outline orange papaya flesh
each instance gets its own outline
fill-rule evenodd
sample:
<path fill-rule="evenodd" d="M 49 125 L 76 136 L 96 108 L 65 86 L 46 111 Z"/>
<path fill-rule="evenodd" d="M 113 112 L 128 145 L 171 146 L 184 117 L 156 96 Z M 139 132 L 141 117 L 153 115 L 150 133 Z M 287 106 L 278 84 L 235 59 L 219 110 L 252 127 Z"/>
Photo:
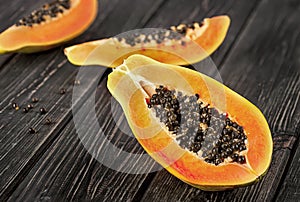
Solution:
<path fill-rule="evenodd" d="M 135 54 L 141 54 L 147 56 L 164 63 L 182 65 L 192 64 L 202 60 L 215 51 L 222 43 L 227 33 L 230 23 L 230 18 L 227 16 L 218 16 L 210 18 L 206 18 L 200 26 L 198 22 L 191 25 L 184 25 L 182 24 L 176 27 L 171 27 L 171 30 L 147 29 L 143 30 L 139 30 L 133 33 L 129 33 L 115 37 L 88 42 L 72 46 L 65 49 L 65 54 L 70 62 L 76 65 L 100 65 L 110 67 L 115 67 L 121 64 L 126 57 Z"/>
<path fill-rule="evenodd" d="M 209 190 L 214 191 L 228 189 L 236 187 L 248 185 L 260 179 L 266 172 L 271 162 L 272 150 L 272 139 L 269 127 L 263 115 L 257 107 L 241 96 L 215 80 L 198 72 L 178 66 L 161 63 L 147 57 L 140 55 L 134 55 L 126 59 L 123 64 L 116 68 L 109 74 L 107 86 L 109 90 L 116 99 L 121 105 L 126 116 L 128 122 L 135 136 L 139 142 L 146 151 L 152 157 L 172 174 L 186 183 L 204 190 Z M 207 162 L 196 154 L 181 147 L 175 139 L 173 134 L 154 116 L 152 111 L 148 108 L 146 100 L 156 86 L 161 84 L 188 94 L 199 94 L 202 101 L 209 104 L 219 110 L 227 113 L 228 117 L 243 127 L 244 131 L 247 136 L 247 150 L 243 152 L 247 161 L 242 164 L 235 162 L 224 162 L 217 165 Z"/>
<path fill-rule="evenodd" d="M 31 53 L 50 49 L 77 36 L 87 29 L 94 20 L 97 13 L 97 0 L 57 0 L 57 1 L 44 5 L 43 7 L 33 12 L 28 16 L 20 20 L 14 25 L 3 31 L 0 35 L 0 53 L 17 52 Z"/>

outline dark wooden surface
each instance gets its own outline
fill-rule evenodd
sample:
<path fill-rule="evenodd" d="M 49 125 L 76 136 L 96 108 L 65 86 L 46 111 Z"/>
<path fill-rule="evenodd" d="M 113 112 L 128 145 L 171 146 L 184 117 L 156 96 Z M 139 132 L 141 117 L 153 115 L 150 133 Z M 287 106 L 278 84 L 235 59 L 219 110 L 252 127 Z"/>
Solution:
<path fill-rule="evenodd" d="M 0 55 L 0 201 L 59 201 L 63 200 L 136 201 L 299 201 L 300 197 L 300 160 L 299 138 L 300 128 L 300 28 L 300 2 L 296 0 L 263 0 L 259 1 L 233 0 L 223 1 L 211 0 L 157 0 L 153 1 L 135 0 L 100 0 L 98 18 L 85 33 L 65 45 L 46 52 L 28 55 L 20 54 Z M 205 192 L 192 187 L 182 182 L 163 169 L 146 174 L 130 174 L 116 171 L 100 163 L 89 154 L 80 140 L 73 121 L 72 104 L 75 111 L 86 105 L 96 90 L 95 107 L 99 124 L 107 136 L 117 147 L 133 153 L 144 154 L 143 150 L 134 138 L 124 134 L 116 125 L 123 124 L 126 128 L 126 121 L 123 114 L 118 110 L 118 116 L 113 116 L 111 108 L 112 98 L 106 87 L 107 76 L 103 77 L 96 89 L 89 83 L 98 82 L 97 73 L 104 70 L 99 67 L 90 67 L 89 81 L 80 81 L 80 96 L 72 101 L 72 93 L 79 68 L 68 63 L 62 52 L 65 46 L 114 35 L 137 28 L 150 27 L 165 27 L 182 22 L 200 21 L 202 18 L 227 13 L 233 21 L 223 45 L 211 56 L 215 63 L 225 84 L 248 99 L 260 108 L 266 117 L 271 128 L 274 144 L 273 158 L 269 171 L 263 179 L 255 185 L 224 192 Z M 7 3 L 1 0 L 0 7 L 0 31 L 2 31 L 22 16 L 43 4 L 46 0 L 37 2 L 30 0 L 13 0 Z M 11 103 L 16 102 L 23 106 L 30 102 L 31 97 L 39 97 L 40 101 L 31 112 L 26 114 L 11 109 Z M 137 171 L 145 171 L 160 167 L 151 158 L 147 158 Z M 84 137 L 92 144 L 101 144 L 98 134 L 92 137 L 87 133 Z M 43 105 L 49 112 L 43 116 L 39 115 L 38 110 Z M 32 126 L 39 130 L 37 134 L 28 134 L 28 129 Z M 124 159 L 122 166 L 132 168 L 130 159 Z M 92 114 L 87 111 L 81 122 L 87 121 Z M 92 123 L 88 123 L 81 127 L 93 131 Z M 45 126 L 45 118 L 51 118 L 55 122 Z M 68 92 L 62 96 L 59 92 L 60 88 L 66 88 Z M 99 151 L 106 149 L 100 146 Z M 111 118 L 118 117 L 118 121 Z M 114 165 L 113 158 L 110 165 Z"/>

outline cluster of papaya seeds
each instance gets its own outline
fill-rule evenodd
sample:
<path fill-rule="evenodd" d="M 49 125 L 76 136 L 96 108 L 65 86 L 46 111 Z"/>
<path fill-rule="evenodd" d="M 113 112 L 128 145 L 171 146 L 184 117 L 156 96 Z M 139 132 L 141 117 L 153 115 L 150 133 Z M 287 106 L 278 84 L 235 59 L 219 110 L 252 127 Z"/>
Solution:
<path fill-rule="evenodd" d="M 117 36 L 83 43 L 66 48 L 64 52 L 70 62 L 76 65 L 99 65 L 109 67 L 115 67 L 122 64 L 123 60 L 133 54 L 141 54 L 152 58 L 163 63 L 179 65 L 187 65 L 197 63 L 210 55 L 221 45 L 226 36 L 230 23 L 230 18 L 224 15 L 205 19 L 200 23 L 195 22 L 191 24 L 181 24 L 177 26 L 172 26 L 168 29 L 145 29 L 135 30 L 121 34 Z"/>
<path fill-rule="evenodd" d="M 230 89 L 213 79 L 198 72 L 179 66 L 199 62 L 215 51 L 222 43 L 227 33 L 231 19 L 227 16 L 217 16 L 206 19 L 199 23 L 183 24 L 164 29 L 139 30 L 129 34 L 121 35 L 76 45 L 66 48 L 64 52 L 70 62 L 76 65 L 99 65 L 112 67 L 113 71 L 109 74 L 107 86 L 111 93 L 121 105 L 130 126 L 136 138 L 144 149 L 159 163 L 165 167 L 170 173 L 189 184 L 204 190 L 222 190 L 251 184 L 261 178 L 266 172 L 270 164 L 272 152 L 272 140 L 269 127 L 262 113 L 250 102 Z M 97 0 L 55 0 L 33 11 L 0 34 L 0 53 L 18 52 L 31 53 L 50 49 L 77 36 L 87 29 L 94 20 L 97 14 Z M 215 96 L 213 100 L 210 95 L 225 95 Z M 66 92 L 62 88 L 61 95 Z M 19 109 L 14 102 L 13 107 Z M 28 113 L 27 107 L 23 112 Z M 31 133 L 36 132 L 30 128 Z"/>
<path fill-rule="evenodd" d="M 172 174 L 187 183 L 200 189 L 213 191 L 229 189 L 254 183 L 266 173 L 271 161 L 273 144 L 270 130 L 267 121 L 259 109 L 247 100 L 224 85 L 213 79 L 199 72 L 179 66 L 159 62 L 142 55 L 132 55 L 125 60 L 123 64 L 115 68 L 108 76 L 107 88 L 120 104 L 135 136 L 144 149 L 159 163 L 163 166 Z"/>

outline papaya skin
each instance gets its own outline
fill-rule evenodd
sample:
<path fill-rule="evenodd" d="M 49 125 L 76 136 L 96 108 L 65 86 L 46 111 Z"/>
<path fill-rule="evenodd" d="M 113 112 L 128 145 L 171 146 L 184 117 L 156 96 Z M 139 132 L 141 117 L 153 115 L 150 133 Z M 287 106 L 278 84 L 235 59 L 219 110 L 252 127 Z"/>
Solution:
<path fill-rule="evenodd" d="M 14 25 L 10 27 L 4 31 L 0 34 L 0 52 L 1 54 L 13 52 L 31 53 L 35 52 L 44 51 L 56 47 L 61 44 L 74 38 L 79 35 L 87 29 L 94 20 L 97 14 L 97 0 L 71 0 L 71 8 L 63 13 L 58 17 L 48 22 L 44 22 L 40 24 L 36 24 L 31 27 L 27 26 L 18 26 Z"/>
<path fill-rule="evenodd" d="M 166 42 L 152 44 L 142 43 L 131 46 L 125 43 L 120 42 L 119 40 L 113 37 L 84 43 L 68 47 L 63 51 L 71 63 L 77 65 L 100 65 L 108 67 L 115 67 L 122 64 L 123 60 L 133 54 L 141 54 L 152 58 L 158 61 L 169 64 L 182 65 L 192 64 L 200 61 L 207 57 L 211 54 L 221 45 L 225 38 L 230 24 L 230 18 L 226 15 L 203 19 L 203 26 L 192 29 L 188 29 L 184 38 L 185 42 L 181 42 L 179 39 Z"/>
<path fill-rule="evenodd" d="M 149 155 L 153 158 L 172 174 L 184 182 L 203 190 L 216 191 L 235 188 L 235 187 L 246 186 L 258 181 L 266 173 L 271 161 L 273 146 L 271 134 L 269 127 L 263 115 L 257 107 L 241 96 L 222 84 L 215 80 L 198 72 L 178 66 L 161 63 L 142 55 L 132 55 L 121 65 L 113 70 L 108 77 L 107 87 L 112 94 L 122 107 L 128 122 L 136 138 Z M 247 145 L 248 149 L 246 154 L 247 164 L 229 163 L 223 163 L 216 166 L 206 162 L 194 154 L 180 147 L 171 136 L 165 127 L 163 127 L 147 107 L 145 99 L 148 95 L 145 91 L 145 86 L 152 83 L 154 86 L 162 84 L 186 93 L 198 93 L 203 101 L 218 109 L 228 113 L 231 119 L 244 127 L 248 142 Z"/>

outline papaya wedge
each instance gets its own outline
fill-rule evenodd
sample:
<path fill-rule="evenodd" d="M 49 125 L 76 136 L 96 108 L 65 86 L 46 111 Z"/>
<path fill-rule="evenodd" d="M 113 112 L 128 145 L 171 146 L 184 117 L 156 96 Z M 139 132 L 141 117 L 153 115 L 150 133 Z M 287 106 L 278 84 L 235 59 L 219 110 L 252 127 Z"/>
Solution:
<path fill-rule="evenodd" d="M 133 133 L 141 145 L 147 152 L 152 157 L 173 175 L 191 185 L 204 190 L 215 191 L 249 185 L 257 181 L 266 173 L 271 161 L 273 144 L 270 130 L 266 119 L 258 108 L 240 95 L 217 81 L 199 72 L 178 66 L 161 63 L 142 55 L 133 55 L 124 60 L 123 64 L 113 69 L 108 78 L 107 87 L 116 100 L 120 103 Z M 199 131 L 193 132 L 192 128 Z M 235 148 L 236 144 L 241 146 Z M 196 125 L 192 126 L 195 121 Z M 184 132 L 187 128 L 188 132 Z"/>
<path fill-rule="evenodd" d="M 141 54 L 147 56 L 164 63 L 180 65 L 185 65 L 195 63 L 205 58 L 215 51 L 220 46 L 224 39 L 228 30 L 230 23 L 230 18 L 227 16 L 215 16 L 217 17 L 207 18 L 201 23 L 195 23 L 188 25 L 182 24 L 176 27 L 172 26 L 170 30 L 160 29 L 145 29 L 132 31 L 118 36 L 84 43 L 68 47 L 64 50 L 65 54 L 70 62 L 76 65 L 100 65 L 110 67 L 115 67 L 121 64 L 125 58 L 133 54 Z"/>
<path fill-rule="evenodd" d="M 94 20 L 97 13 L 97 0 L 56 0 L 56 1 L 46 4 L 41 8 L 34 11 L 29 15 L 19 20 L 18 22 L 7 29 L 0 34 L 0 53 L 18 52 L 29 53 L 47 50 L 57 46 L 62 43 L 72 39 L 85 31 Z"/>

